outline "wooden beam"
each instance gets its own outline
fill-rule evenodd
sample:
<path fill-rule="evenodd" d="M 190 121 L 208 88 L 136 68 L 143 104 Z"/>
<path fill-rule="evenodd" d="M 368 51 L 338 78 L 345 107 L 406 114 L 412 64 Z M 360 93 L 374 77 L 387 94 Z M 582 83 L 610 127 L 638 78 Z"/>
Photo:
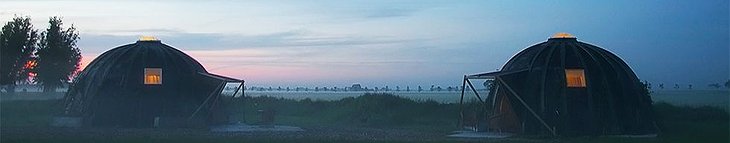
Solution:
<path fill-rule="evenodd" d="M 242 92 L 242 96 L 240 98 L 242 99 L 242 103 L 240 104 L 244 104 L 244 106 L 241 107 L 245 107 L 245 88 L 246 89 L 245 85 L 245 81 L 243 80 L 241 80 L 242 91 L 240 92 Z M 243 123 L 246 123 L 245 114 L 245 108 L 243 108 L 241 114 L 242 112 L 242 119 L 241 119 Z"/>
<path fill-rule="evenodd" d="M 215 94 L 216 93 L 220 91 L 217 89 L 223 88 L 223 87 L 225 84 L 225 82 L 223 82 L 212 92 L 211 92 L 204 102 L 200 104 L 198 108 L 194 111 L 188 119 L 189 120 L 191 120 L 202 108 Z"/>
<path fill-rule="evenodd" d="M 461 118 L 458 122 L 458 124 L 459 128 L 463 128 L 464 113 L 463 108 L 463 102 L 464 98 L 465 86 L 467 78 L 467 77 L 465 74 L 462 83 L 462 87 L 460 100 L 459 104 L 460 114 L 460 118 Z"/>
<path fill-rule="evenodd" d="M 243 92 L 245 89 L 245 87 L 243 87 L 244 84 L 242 80 L 241 83 L 234 92 L 230 99 L 231 99 L 227 104 L 227 106 L 231 106 L 231 104 L 233 104 L 235 100 L 235 96 L 238 92 L 240 89 L 242 93 L 242 98 L 244 93 Z M 227 116 L 231 116 L 232 115 L 232 111 L 229 110 L 228 113 L 229 115 Z M 228 107 L 227 110 L 232 108 Z M 243 119 L 244 118 L 240 119 L 243 120 Z M 244 111 L 246 110 L 241 110 Z"/>
<path fill-rule="evenodd" d="M 536 113 L 518 94 L 508 85 L 500 78 L 502 77 L 497 76 L 496 79 L 510 91 L 513 96 L 518 99 L 523 106 L 540 122 L 543 126 L 551 132 L 553 136 L 557 136 L 556 132 L 538 115 Z"/>
<path fill-rule="evenodd" d="M 485 100 L 484 102 L 478 93 L 475 89 L 471 82 L 469 81 L 471 80 L 466 79 L 466 81 L 476 96 L 479 100 L 480 102 L 485 103 Z"/>

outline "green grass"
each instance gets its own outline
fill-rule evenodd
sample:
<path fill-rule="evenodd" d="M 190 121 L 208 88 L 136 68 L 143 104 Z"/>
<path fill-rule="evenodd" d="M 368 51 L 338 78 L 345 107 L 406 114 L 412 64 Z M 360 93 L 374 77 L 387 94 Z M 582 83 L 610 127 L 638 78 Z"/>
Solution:
<path fill-rule="evenodd" d="M 344 143 L 342 142 L 351 143 L 370 143 L 374 141 L 370 140 L 352 140 L 338 139 L 326 140 L 315 138 L 299 138 L 295 139 L 289 138 L 240 138 L 234 137 L 212 138 L 193 138 L 187 137 L 165 138 L 130 137 L 132 138 L 106 138 L 102 139 L 96 138 L 69 138 L 57 139 L 58 138 L 51 139 L 33 139 L 11 140 L 2 141 L 13 142 L 36 143 L 60 143 L 64 142 L 75 143 L 101 143 L 99 142 L 108 143 L 159 143 L 163 142 L 184 143 L 230 143 L 253 142 L 276 143 Z M 446 140 L 444 141 L 382 141 L 380 142 L 403 143 L 416 142 L 420 143 L 423 142 L 427 143 L 431 142 L 436 143 L 459 142 L 464 142 L 457 140 Z"/>
<path fill-rule="evenodd" d="M 662 102 L 671 103 L 672 105 L 683 106 L 690 106 L 694 107 L 707 106 L 719 107 L 726 110 L 730 111 L 730 90 L 723 89 L 719 90 L 670 90 L 654 90 L 651 96 L 654 101 L 658 101 Z"/>
<path fill-rule="evenodd" d="M 660 129 L 663 131 L 660 140 L 668 142 L 728 142 L 730 134 L 729 128 L 730 126 L 728 113 L 723 109 L 715 107 L 705 106 L 698 107 L 680 106 L 675 106 L 665 103 L 658 103 L 654 106 L 655 111 L 657 112 Z"/>
<path fill-rule="evenodd" d="M 335 101 L 327 101 L 297 100 L 267 97 L 248 97 L 236 102 L 230 107 L 237 116 L 245 116 L 248 123 L 254 123 L 259 121 L 257 109 L 277 110 L 276 124 L 300 126 L 305 128 L 320 126 L 342 128 L 383 128 L 409 130 L 447 135 L 450 131 L 457 130 L 458 104 L 444 104 L 431 101 L 415 101 L 387 94 L 368 94 L 364 96 L 350 97 Z M 550 138 L 538 137 L 521 137 L 497 140 L 487 140 L 489 142 L 604 142 L 608 143 L 619 142 L 636 143 L 655 142 L 729 142 L 730 133 L 729 128 L 730 118 L 727 111 L 721 108 L 706 106 L 701 107 L 675 106 L 665 103 L 655 103 L 654 108 L 656 112 L 661 132 L 658 138 L 589 137 Z M 76 137 L 58 138 L 15 137 L 9 138 L 1 133 L 2 142 L 171 142 L 374 142 L 370 140 L 327 139 L 312 137 L 290 138 L 239 136 L 227 136 L 217 137 L 176 135 L 161 137 L 133 136 L 126 136 L 106 138 Z M 51 117 L 61 109 L 58 100 L 47 100 L 43 101 L 8 101 L 0 102 L 0 128 L 47 128 Z M 485 140 L 464 140 L 444 138 L 446 139 L 432 142 L 450 142 L 481 141 Z M 385 140 L 381 142 L 424 142 L 416 141 Z M 474 103 L 467 106 L 476 106 Z"/>
<path fill-rule="evenodd" d="M 388 127 L 396 126 L 443 126 L 456 127 L 456 115 L 458 115 L 458 106 L 454 104 L 443 104 L 433 101 L 415 101 L 387 94 L 367 94 L 364 96 L 354 97 L 350 97 L 335 101 L 314 101 L 307 99 L 299 101 L 288 99 L 268 97 L 248 97 L 234 105 L 232 109 L 236 110 L 237 116 L 244 116 L 240 113 L 247 115 L 246 121 L 253 122 L 259 121 L 257 110 L 262 109 L 273 110 L 277 111 L 276 121 L 280 124 L 288 124 L 302 126 L 329 126 L 333 125 L 340 126 Z"/>
<path fill-rule="evenodd" d="M 12 101 L 0 102 L 0 127 L 47 127 L 50 123 L 52 116 L 59 111 L 60 108 L 62 108 L 61 104 L 59 100 L 42 100 L 38 101 Z"/>

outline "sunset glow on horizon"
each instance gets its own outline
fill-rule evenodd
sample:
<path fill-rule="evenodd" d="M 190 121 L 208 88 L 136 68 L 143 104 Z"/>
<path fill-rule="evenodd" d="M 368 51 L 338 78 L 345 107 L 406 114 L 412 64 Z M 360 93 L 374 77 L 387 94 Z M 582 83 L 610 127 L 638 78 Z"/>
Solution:
<path fill-rule="evenodd" d="M 463 75 L 497 70 L 516 53 L 533 44 L 545 41 L 555 33 L 566 32 L 580 40 L 600 46 L 623 58 L 641 79 L 657 83 L 704 84 L 727 80 L 730 76 L 730 37 L 728 1 L 705 1 L 701 3 L 689 1 L 622 1 L 600 2 L 570 1 L 519 1 L 515 2 L 483 1 L 464 2 L 444 1 L 254 1 L 96 1 L 67 0 L 63 1 L 0 1 L 0 21 L 7 21 L 16 16 L 30 16 L 36 29 L 45 29 L 49 16 L 61 16 L 66 26 L 74 25 L 81 34 L 78 45 L 82 53 L 82 69 L 103 52 L 119 46 L 135 42 L 143 35 L 155 37 L 165 43 L 182 51 L 199 61 L 209 72 L 246 80 L 249 85 L 274 86 L 348 86 L 356 82 L 368 86 L 405 86 L 428 85 L 459 86 Z"/>

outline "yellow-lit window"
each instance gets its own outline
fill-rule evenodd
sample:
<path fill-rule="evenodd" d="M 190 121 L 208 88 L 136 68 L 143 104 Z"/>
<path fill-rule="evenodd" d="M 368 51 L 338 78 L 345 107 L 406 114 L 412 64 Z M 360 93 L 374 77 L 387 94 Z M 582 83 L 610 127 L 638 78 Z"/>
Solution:
<path fill-rule="evenodd" d="M 586 83 L 585 79 L 584 70 L 582 69 L 565 69 L 566 77 L 567 87 L 586 87 Z"/>
<path fill-rule="evenodd" d="M 160 68 L 145 68 L 144 71 L 144 84 L 162 84 L 162 69 Z"/>

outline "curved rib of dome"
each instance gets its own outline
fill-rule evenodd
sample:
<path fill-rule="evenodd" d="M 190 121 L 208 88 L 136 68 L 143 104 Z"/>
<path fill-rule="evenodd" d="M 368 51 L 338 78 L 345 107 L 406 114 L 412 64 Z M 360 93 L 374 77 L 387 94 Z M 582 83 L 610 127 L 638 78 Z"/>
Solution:
<path fill-rule="evenodd" d="M 551 38 L 544 42 L 533 45 L 523 50 L 510 59 L 503 67 L 501 71 L 492 73 L 471 76 L 495 75 L 497 84 L 490 93 L 488 102 L 492 117 L 489 118 L 490 128 L 496 130 L 537 134 L 554 132 L 559 135 L 594 135 L 617 134 L 643 134 L 656 133 L 653 114 L 651 107 L 651 100 L 636 75 L 624 61 L 614 54 L 599 47 L 579 41 L 573 37 L 565 37 Z"/>
<path fill-rule="evenodd" d="M 212 93 L 220 91 L 218 87 L 223 81 L 203 75 L 210 75 L 199 62 L 182 52 L 159 41 L 147 40 L 125 45 L 106 51 L 91 62 L 75 79 L 64 99 L 65 104 L 64 115 L 83 117 L 84 125 L 99 126 L 116 126 L 149 127 L 154 124 L 153 120 L 176 118 L 185 118 L 194 113 L 196 109 L 205 106 L 205 114 L 219 116 L 210 118 L 204 116 L 194 119 L 200 122 L 223 122 L 228 117 L 223 117 L 223 108 L 217 105 L 202 105 Z M 223 77 L 224 80 L 241 81 L 231 78 Z"/>

